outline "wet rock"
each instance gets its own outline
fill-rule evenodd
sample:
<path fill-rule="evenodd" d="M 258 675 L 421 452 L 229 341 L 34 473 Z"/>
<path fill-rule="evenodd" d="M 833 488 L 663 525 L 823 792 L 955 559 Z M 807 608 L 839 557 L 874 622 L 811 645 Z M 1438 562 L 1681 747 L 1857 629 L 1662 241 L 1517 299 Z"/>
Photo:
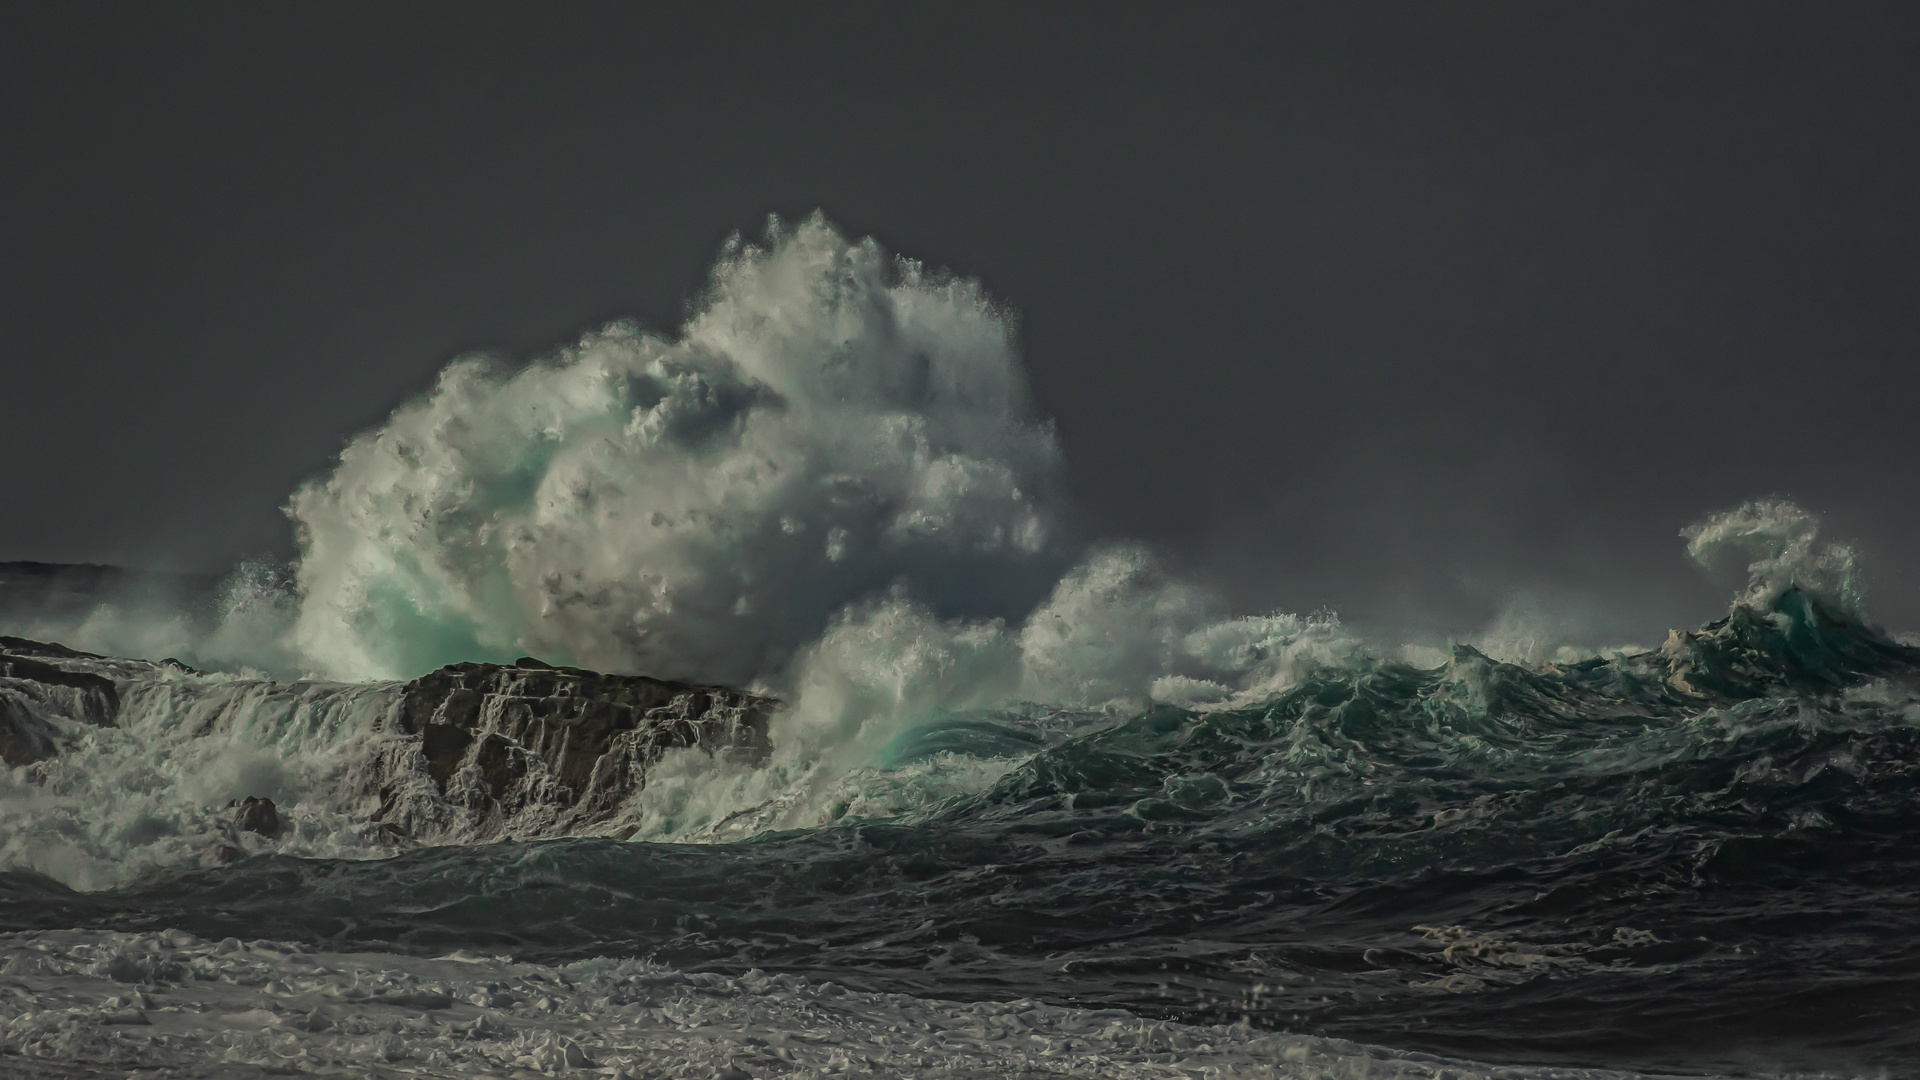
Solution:
<path fill-rule="evenodd" d="M 644 782 L 649 769 L 669 750 L 696 747 L 716 756 L 757 765 L 770 751 L 766 726 L 779 701 L 726 687 L 683 683 L 558 666 L 526 656 L 512 665 L 470 663 L 451 665 L 407 684 L 388 723 L 393 730 L 413 737 L 405 752 L 389 758 L 374 823 L 386 832 L 423 838 L 447 831 L 449 821 L 421 798 L 428 791 L 460 809 L 468 826 L 482 836 L 562 836 L 608 819 Z"/>
<path fill-rule="evenodd" d="M 53 726 L 29 707 L 13 699 L 11 695 L 0 693 L 0 761 L 9 766 L 28 765 L 54 756 L 58 744 L 57 733 Z"/>
<path fill-rule="evenodd" d="M 282 828 L 275 803 L 269 798 L 249 796 L 243 800 L 229 801 L 228 808 L 235 811 L 234 822 L 238 829 L 260 835 L 269 839 L 275 839 L 280 836 Z"/>
<path fill-rule="evenodd" d="M 17 657 L 35 657 L 47 659 L 106 659 L 103 655 L 84 652 L 60 644 L 10 636 L 0 635 L 0 652 Z"/>
<path fill-rule="evenodd" d="M 121 704 L 113 680 L 91 672 L 66 669 L 58 661 L 100 659 L 56 644 L 0 635 L 0 760 L 10 766 L 28 765 L 55 756 L 60 744 L 58 720 L 69 720 L 102 727 L 113 726 Z"/>
<path fill-rule="evenodd" d="M 464 759 L 473 740 L 473 733 L 468 729 L 451 724 L 427 723 L 421 730 L 421 752 L 426 761 L 428 772 L 443 790 L 455 771 Z"/>

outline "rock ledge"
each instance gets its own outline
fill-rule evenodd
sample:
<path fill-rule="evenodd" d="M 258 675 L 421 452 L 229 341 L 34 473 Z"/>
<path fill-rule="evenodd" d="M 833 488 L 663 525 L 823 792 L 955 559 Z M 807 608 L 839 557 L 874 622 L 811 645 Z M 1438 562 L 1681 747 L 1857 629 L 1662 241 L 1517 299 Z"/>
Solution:
<path fill-rule="evenodd" d="M 767 724 L 779 701 L 734 689 L 556 666 L 528 657 L 511 665 L 468 663 L 450 665 L 405 685 L 388 724 L 395 733 L 418 738 L 389 758 L 376 821 L 395 838 L 430 839 L 450 828 L 485 838 L 566 836 L 610 820 L 629 796 L 644 786 L 648 772 L 668 750 L 693 747 L 744 764 L 762 764 L 770 752 Z M 446 821 L 445 812 L 457 808 L 465 822 Z"/>

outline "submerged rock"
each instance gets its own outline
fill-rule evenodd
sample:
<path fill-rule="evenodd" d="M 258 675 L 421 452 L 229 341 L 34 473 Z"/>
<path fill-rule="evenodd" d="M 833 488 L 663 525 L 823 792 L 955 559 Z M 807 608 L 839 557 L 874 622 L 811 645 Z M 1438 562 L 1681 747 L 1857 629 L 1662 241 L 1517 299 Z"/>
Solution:
<path fill-rule="evenodd" d="M 778 700 L 722 686 L 683 683 L 555 666 L 527 656 L 512 665 L 465 663 L 448 666 L 404 686 L 388 726 L 409 739 L 400 752 L 389 754 L 376 824 L 390 836 L 440 840 L 450 830 L 481 838 L 533 838 L 566 835 L 609 822 L 629 796 L 643 787 L 649 770 L 671 749 L 692 748 L 747 764 L 761 764 L 771 751 L 766 728 Z"/>

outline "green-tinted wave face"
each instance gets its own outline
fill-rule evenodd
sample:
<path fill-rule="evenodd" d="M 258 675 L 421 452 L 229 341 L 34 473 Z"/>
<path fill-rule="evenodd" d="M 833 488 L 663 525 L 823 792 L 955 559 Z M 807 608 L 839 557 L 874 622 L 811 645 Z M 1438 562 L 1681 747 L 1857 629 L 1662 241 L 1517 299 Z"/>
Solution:
<path fill-rule="evenodd" d="M 861 987 L 948 997 L 1022 997 L 1328 1034 L 1484 1059 L 1696 1071 L 1791 1070 L 1915 1076 L 1920 1025 L 1901 1020 L 1920 1007 L 1920 657 L 1821 601 L 1789 589 L 1769 611 L 1746 609 L 1647 653 L 1538 667 L 1500 663 L 1464 647 L 1434 669 L 1368 660 L 1322 665 L 1293 687 L 1256 703 L 1210 708 L 1154 707 L 1119 719 L 1087 709 L 927 710 L 880 750 L 873 783 L 899 783 L 936 763 L 992 762 L 998 779 L 905 812 L 703 846 L 582 841 L 432 849 L 377 863 L 265 857 L 220 870 L 164 873 L 112 893 L 72 894 L 30 874 L 0 878 L 0 916 L 10 925 L 182 925 L 205 936 L 254 935 L 436 951 L 467 947 L 549 958 L 617 953 L 722 970 L 781 969 Z"/>
<path fill-rule="evenodd" d="M 1022 727 L 1015 716 L 971 716 L 941 711 L 904 730 L 882 748 L 876 764 L 882 769 L 893 770 L 945 754 L 987 758 L 1009 757 L 1033 752 L 1044 745 L 1044 737 Z"/>
<path fill-rule="evenodd" d="M 769 969 L 933 997 L 1021 998 L 1337 1035 L 1477 1058 L 1694 1070 L 1920 1073 L 1920 654 L 1863 625 L 1855 553 L 1791 502 L 1754 500 L 1684 530 L 1692 557 L 1746 569 L 1729 616 L 1646 651 L 1591 652 L 1514 616 L 1452 651 L 1365 640 L 1330 614 L 1245 614 L 1132 543 L 1078 543 L 1056 429 L 1032 410 L 1012 310 L 984 288 L 847 236 L 819 216 L 724 249 L 705 294 L 671 334 L 617 322 L 529 364 L 461 358 L 289 497 L 299 559 L 235 573 L 207 613 L 58 603 L 57 637 L 126 707 L 70 716 L 75 687 L 0 686 L 0 853 L 0 927 L 112 925 L 439 951 L 466 948 L 547 957 L 638 953 L 685 967 Z M 614 735 L 592 694 L 492 724 L 410 724 L 411 681 L 450 663 L 524 657 L 598 670 L 747 688 L 783 703 L 746 745 L 714 743 L 707 714 L 650 711 Z M 273 797 L 293 827 L 242 837 L 228 800 Z M 511 818 L 485 818 L 504 789 L 527 804 Z M 544 845 L 476 841 L 566 835 Z"/>

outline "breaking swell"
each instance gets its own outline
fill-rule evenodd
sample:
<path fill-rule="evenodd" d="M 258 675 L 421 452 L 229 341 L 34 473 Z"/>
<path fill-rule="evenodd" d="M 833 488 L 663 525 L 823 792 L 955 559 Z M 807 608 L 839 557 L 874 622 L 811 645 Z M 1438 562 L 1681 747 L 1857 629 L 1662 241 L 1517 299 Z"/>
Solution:
<path fill-rule="evenodd" d="M 0 901 L 14 995 L 5 1052 L 48 1061 L 82 1050 L 103 1062 L 288 1059 L 347 1072 L 376 1060 L 433 1075 L 567 1060 L 645 1075 L 1073 1075 L 1572 1075 L 1552 1069 L 1912 1075 L 1920 942 L 1920 652 L 1876 632 L 1827 596 L 1791 583 L 1656 648 L 1533 665 L 1502 662 L 1463 644 L 1433 667 L 1362 652 L 1300 669 L 1289 686 L 1245 698 L 1100 709 L 1026 703 L 926 710 L 838 773 L 781 757 L 787 701 L 735 691 L 546 665 L 459 665 L 407 683 L 282 683 L 7 641 L 6 706 L 39 722 L 50 754 L 11 772 Z M 689 811 L 702 783 L 735 799 L 731 812 Z M 274 800 L 271 828 L 231 800 L 241 792 Z M 247 979 L 221 965 L 267 965 Z"/>
<path fill-rule="evenodd" d="M 1821 539 L 1813 515 L 1777 499 L 1710 516 L 1684 534 L 1702 562 L 1736 554 L 1751 579 L 1723 618 L 1649 648 L 1507 647 L 1490 638 L 1437 650 L 1364 640 L 1328 615 L 1241 615 L 1132 545 L 1074 546 L 1064 528 L 1062 464 L 1051 428 L 1029 415 L 1011 318 L 977 286 L 889 256 L 814 219 L 728 249 L 697 312 L 673 339 L 618 324 L 524 368 L 463 359 L 291 499 L 301 559 L 233 574 L 211 615 L 108 601 L 9 611 L 0 661 L 0 1068 L 26 1077 L 173 1069 L 174 1074 L 511 1075 L 587 1070 L 618 1076 L 1590 1076 L 1598 1072 L 1916 1076 L 1920 1050 L 1920 653 L 1864 620 L 1852 551 Z"/>

